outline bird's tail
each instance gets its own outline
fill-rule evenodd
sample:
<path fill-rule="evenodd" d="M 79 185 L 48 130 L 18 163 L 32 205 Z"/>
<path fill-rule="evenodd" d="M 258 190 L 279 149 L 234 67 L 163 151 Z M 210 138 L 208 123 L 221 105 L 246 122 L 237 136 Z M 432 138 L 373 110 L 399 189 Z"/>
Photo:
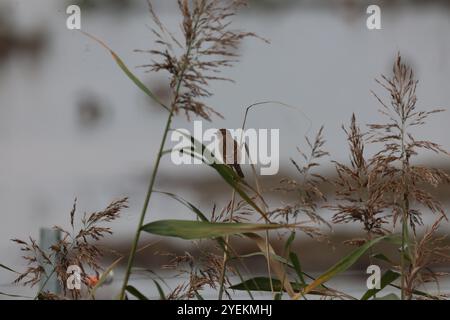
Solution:
<path fill-rule="evenodd" d="M 233 164 L 233 167 L 240 178 L 244 178 L 244 175 L 242 170 L 239 164 Z"/>

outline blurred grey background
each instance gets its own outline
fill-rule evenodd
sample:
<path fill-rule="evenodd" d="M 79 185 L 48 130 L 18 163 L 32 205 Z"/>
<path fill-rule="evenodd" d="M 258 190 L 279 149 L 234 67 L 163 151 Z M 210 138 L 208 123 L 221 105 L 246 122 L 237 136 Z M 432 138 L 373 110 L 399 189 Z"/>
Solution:
<path fill-rule="evenodd" d="M 154 37 L 150 31 L 151 21 L 145 0 L 114 1 L 2 0 L 0 7 L 0 263 L 19 268 L 24 266 L 17 247 L 8 240 L 14 238 L 38 237 L 39 227 L 68 224 L 68 217 L 74 198 L 78 197 L 79 213 L 103 209 L 113 198 L 130 196 L 130 207 L 119 221 L 113 224 L 115 234 L 104 244 L 123 252 L 127 251 L 135 228 L 166 115 L 138 90 L 114 63 L 106 51 L 80 33 L 66 29 L 66 6 L 79 3 L 82 10 L 82 29 L 100 38 L 110 45 L 151 89 L 164 97 L 167 80 L 163 75 L 148 74 L 137 66 L 151 62 L 147 54 L 133 53 L 133 49 L 152 49 Z M 212 87 L 215 95 L 210 102 L 226 119 L 203 124 L 205 128 L 240 128 L 246 105 L 259 101 L 276 100 L 301 108 L 302 113 L 276 106 L 265 106 L 250 115 L 248 126 L 256 128 L 281 128 L 281 170 L 278 176 L 264 178 L 266 188 L 274 187 L 281 178 L 296 174 L 288 158 L 297 157 L 296 146 L 304 146 L 303 135 L 315 133 L 321 125 L 325 126 L 326 147 L 334 160 L 348 161 L 347 149 L 341 125 L 348 122 L 353 111 L 362 123 L 378 121 L 377 103 L 370 93 L 371 88 L 381 92 L 373 80 L 382 73 L 390 74 L 391 66 L 398 51 L 413 66 L 420 81 L 418 92 L 419 108 L 450 107 L 450 6 L 448 1 L 256 1 L 237 17 L 235 27 L 253 31 L 270 40 L 270 45 L 250 38 L 240 49 L 241 63 L 224 74 L 236 80 L 237 84 L 221 83 Z M 224 205 L 229 191 L 210 169 L 201 166 L 175 167 L 166 159 L 161 168 L 157 188 L 179 194 L 210 213 L 215 201 L 219 207 Z M 340 254 L 338 249 L 323 244 L 316 245 L 305 237 L 304 254 L 307 268 L 320 271 L 329 266 Z M 169 218 L 194 218 L 185 209 L 167 198 L 154 196 L 147 219 Z M 449 133 L 450 111 L 436 117 L 418 133 L 450 149 Z M 166 26 L 176 31 L 180 22 L 175 1 L 154 1 L 155 9 Z M 369 31 L 366 27 L 366 9 L 369 4 L 379 4 L 382 9 L 382 30 Z M 9 286 L 14 276 L 0 271 L 0 291 L 30 292 L 19 287 Z M 449 170 L 449 159 L 426 154 L 419 160 Z M 158 262 L 151 250 L 147 255 L 142 255 L 138 263 L 156 268 Z M 169 240 L 160 245 L 169 250 L 184 250 L 189 244 Z M 343 238 L 359 229 L 351 226 L 337 226 L 334 235 Z M 190 129 L 192 125 L 180 115 L 173 127 Z M 436 191 L 442 201 L 448 203 L 449 189 L 440 189 Z M 323 174 L 332 176 L 331 162 L 327 161 Z M 283 203 L 274 197 L 273 207 Z M 143 244 L 154 239 L 144 235 Z"/>

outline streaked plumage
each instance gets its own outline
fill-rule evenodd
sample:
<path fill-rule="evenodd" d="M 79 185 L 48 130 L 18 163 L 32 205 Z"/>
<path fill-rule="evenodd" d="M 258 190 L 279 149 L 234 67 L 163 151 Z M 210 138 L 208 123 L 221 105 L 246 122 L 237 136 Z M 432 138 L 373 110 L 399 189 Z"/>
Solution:
<path fill-rule="evenodd" d="M 222 158 L 223 162 L 228 165 L 235 170 L 239 177 L 244 178 L 244 175 L 241 168 L 239 164 L 241 160 L 241 150 L 238 143 L 234 140 L 230 133 L 227 129 L 219 129 L 217 133 L 219 140 L 219 148 Z"/>

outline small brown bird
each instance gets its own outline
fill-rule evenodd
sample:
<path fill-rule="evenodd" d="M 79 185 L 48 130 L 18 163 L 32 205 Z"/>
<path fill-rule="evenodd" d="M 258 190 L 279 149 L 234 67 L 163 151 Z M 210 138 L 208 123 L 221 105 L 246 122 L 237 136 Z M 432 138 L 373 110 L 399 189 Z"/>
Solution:
<path fill-rule="evenodd" d="M 237 142 L 233 138 L 230 133 L 227 129 L 219 129 L 216 135 L 218 136 L 219 142 L 219 149 L 224 163 L 230 166 L 237 173 L 239 177 L 244 178 L 244 175 L 240 166 L 241 156 L 241 150 Z"/>

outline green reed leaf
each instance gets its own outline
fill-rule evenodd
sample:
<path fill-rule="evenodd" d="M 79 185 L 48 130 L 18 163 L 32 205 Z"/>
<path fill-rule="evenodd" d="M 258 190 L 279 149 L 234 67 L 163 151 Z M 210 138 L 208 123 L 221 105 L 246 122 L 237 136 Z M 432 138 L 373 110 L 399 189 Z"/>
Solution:
<path fill-rule="evenodd" d="M 33 297 L 28 296 L 24 296 L 20 295 L 12 294 L 1 292 L 0 291 L 0 295 L 9 297 L 14 298 L 18 298 L 33 299 Z"/>
<path fill-rule="evenodd" d="M 267 277 L 254 277 L 238 284 L 232 285 L 229 289 L 240 291 L 247 290 L 265 292 L 271 292 L 271 280 Z M 283 288 L 280 280 L 272 278 L 272 282 L 274 291 L 286 292 L 286 288 Z M 301 284 L 294 282 L 290 282 L 292 289 L 296 291 L 300 291 L 306 287 Z M 324 291 L 318 290 L 314 290 L 309 293 L 315 295 L 326 295 Z"/>
<path fill-rule="evenodd" d="M 294 252 L 290 252 L 289 257 L 295 271 L 298 277 L 302 284 L 302 285 L 306 285 L 305 279 L 304 279 L 302 270 L 301 265 L 297 256 Z"/>
<path fill-rule="evenodd" d="M 400 300 L 400 298 L 395 294 L 392 293 L 382 297 L 376 298 L 373 300 Z"/>
<path fill-rule="evenodd" d="M 373 246 L 383 240 L 390 240 L 393 238 L 398 237 L 398 235 L 388 235 L 379 237 L 367 242 L 363 245 L 355 250 L 335 264 L 335 265 L 328 270 L 305 288 L 302 293 L 297 294 L 295 298 L 299 298 L 302 294 L 306 294 L 313 289 L 329 280 L 338 274 L 346 270 L 350 267 Z"/>
<path fill-rule="evenodd" d="M 125 290 L 135 297 L 139 300 L 150 300 L 138 290 L 134 287 L 130 285 L 128 285 Z"/>
<path fill-rule="evenodd" d="M 152 192 L 162 194 L 168 196 L 177 201 L 195 213 L 201 221 L 207 222 L 209 221 L 204 213 L 194 205 L 188 201 L 181 197 L 169 192 L 158 191 L 154 191 Z"/>
<path fill-rule="evenodd" d="M 374 296 L 379 292 L 396 280 L 400 277 L 400 274 L 396 272 L 389 270 L 385 272 L 380 280 L 380 289 L 371 289 L 366 292 L 362 297 L 361 300 L 367 300 Z"/>
<path fill-rule="evenodd" d="M 166 300 L 166 296 L 160 284 L 155 280 L 153 280 L 154 283 L 157 288 L 158 292 L 160 296 L 160 300 Z"/>
<path fill-rule="evenodd" d="M 134 75 L 129 69 L 121 58 L 108 46 L 102 41 L 90 34 L 82 31 L 81 32 L 85 35 L 95 41 L 107 50 L 112 56 L 114 60 L 120 68 L 135 85 L 148 96 L 151 98 L 162 107 L 167 110 L 170 111 L 168 107 L 163 103 L 160 100 L 151 90 L 147 88 L 147 86 L 140 81 L 139 78 Z"/>
<path fill-rule="evenodd" d="M 284 228 L 287 226 L 279 224 L 263 224 L 241 223 L 215 223 L 199 221 L 175 220 L 160 220 L 147 224 L 142 227 L 142 230 L 152 234 L 155 234 L 163 236 L 176 237 L 188 240 L 212 238 L 218 238 L 228 235 L 239 234 Z"/>

